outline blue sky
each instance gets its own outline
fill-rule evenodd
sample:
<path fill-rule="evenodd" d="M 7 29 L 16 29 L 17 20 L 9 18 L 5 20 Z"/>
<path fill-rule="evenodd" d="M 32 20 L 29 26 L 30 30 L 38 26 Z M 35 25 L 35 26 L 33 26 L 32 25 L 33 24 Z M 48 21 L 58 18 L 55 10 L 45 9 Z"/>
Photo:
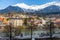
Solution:
<path fill-rule="evenodd" d="M 58 1 L 59 3 L 59 0 L 0 0 L 0 9 L 3 9 L 9 6 L 9 5 L 13 5 L 19 3 L 24 3 L 28 5 L 41 5 L 49 2 Z"/>

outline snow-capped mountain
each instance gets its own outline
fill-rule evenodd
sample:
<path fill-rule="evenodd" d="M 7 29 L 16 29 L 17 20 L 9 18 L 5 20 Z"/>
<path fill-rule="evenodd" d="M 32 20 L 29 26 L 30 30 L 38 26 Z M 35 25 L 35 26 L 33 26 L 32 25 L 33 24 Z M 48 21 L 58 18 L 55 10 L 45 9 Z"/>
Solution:
<path fill-rule="evenodd" d="M 51 2 L 41 5 L 28 5 L 24 3 L 19 3 L 8 7 L 2 10 L 0 10 L 0 12 L 3 12 L 1 13 L 6 12 L 30 12 L 35 13 L 33 12 L 38 13 L 45 13 L 56 12 L 60 12 L 60 2 Z"/>
<path fill-rule="evenodd" d="M 60 2 L 51 2 L 41 5 L 30 5 L 30 6 L 23 3 L 18 4 L 20 3 L 14 5 L 12 6 L 16 6 L 26 9 L 33 9 L 34 10 L 43 9 L 49 6 L 53 5 L 60 6 Z"/>
<path fill-rule="evenodd" d="M 49 6 L 39 11 L 45 13 L 56 12 L 60 12 L 60 6 L 54 5 L 50 5 L 52 6 Z"/>

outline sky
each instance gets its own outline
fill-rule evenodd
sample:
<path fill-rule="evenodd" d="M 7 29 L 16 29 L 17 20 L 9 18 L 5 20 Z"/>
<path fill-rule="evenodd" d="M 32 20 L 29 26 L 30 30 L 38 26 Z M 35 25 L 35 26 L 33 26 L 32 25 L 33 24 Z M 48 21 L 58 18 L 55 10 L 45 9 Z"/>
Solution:
<path fill-rule="evenodd" d="M 0 0 L 0 9 L 3 9 L 11 5 L 14 5 L 18 3 L 24 3 L 28 5 L 40 5 L 50 2 L 56 1 L 60 2 L 60 0 Z"/>

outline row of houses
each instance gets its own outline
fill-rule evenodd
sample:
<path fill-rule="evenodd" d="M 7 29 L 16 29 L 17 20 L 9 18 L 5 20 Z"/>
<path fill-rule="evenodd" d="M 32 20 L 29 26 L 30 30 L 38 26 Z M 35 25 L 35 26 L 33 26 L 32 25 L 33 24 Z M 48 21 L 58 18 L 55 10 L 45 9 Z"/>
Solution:
<path fill-rule="evenodd" d="M 36 16 L 32 16 L 30 15 L 29 17 L 28 15 L 23 15 L 23 14 L 20 14 L 19 16 L 16 17 L 15 15 L 11 17 L 5 17 L 6 16 L 0 15 L 0 27 L 3 23 L 4 25 L 9 25 L 10 22 L 12 24 L 12 26 L 17 27 L 17 26 L 23 26 L 23 24 L 25 19 L 27 20 L 27 24 L 29 24 L 29 25 L 31 24 L 35 26 L 37 25 L 37 27 L 44 27 L 44 25 L 46 25 L 47 22 L 49 22 L 49 20 L 52 20 L 58 27 L 60 23 L 60 20 L 55 18 L 43 18 L 43 17 L 38 17 L 38 20 Z M 27 18 L 27 19 L 26 18 Z"/>
<path fill-rule="evenodd" d="M 8 25 L 9 23 L 12 23 L 12 25 L 16 27 L 16 26 L 22 26 L 24 22 L 24 20 L 27 18 L 28 21 L 27 21 L 28 23 L 34 21 L 34 24 L 37 25 L 37 24 L 39 25 L 39 24 L 46 24 L 46 20 L 43 19 L 44 18 L 36 19 L 36 17 L 35 16 L 20 15 L 20 17 L 5 17 L 3 16 L 2 15 L 0 16 L 0 22 L 3 22 L 5 25 Z M 30 19 L 31 17 L 32 19 Z M 28 19 L 30 19 L 30 21 Z M 33 19 L 35 19 L 33 20 Z"/>

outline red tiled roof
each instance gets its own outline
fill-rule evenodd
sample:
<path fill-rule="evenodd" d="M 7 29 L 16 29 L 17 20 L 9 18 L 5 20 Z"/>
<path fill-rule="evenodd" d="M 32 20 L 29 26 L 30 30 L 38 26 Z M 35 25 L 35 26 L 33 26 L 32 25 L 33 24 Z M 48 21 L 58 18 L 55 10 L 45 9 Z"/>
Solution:
<path fill-rule="evenodd" d="M 55 22 L 60 22 L 60 20 L 56 20 Z"/>
<path fill-rule="evenodd" d="M 56 25 L 60 26 L 60 20 L 56 20 L 55 23 Z"/>
<path fill-rule="evenodd" d="M 4 19 L 0 17 L 0 21 L 2 21 Z"/>

